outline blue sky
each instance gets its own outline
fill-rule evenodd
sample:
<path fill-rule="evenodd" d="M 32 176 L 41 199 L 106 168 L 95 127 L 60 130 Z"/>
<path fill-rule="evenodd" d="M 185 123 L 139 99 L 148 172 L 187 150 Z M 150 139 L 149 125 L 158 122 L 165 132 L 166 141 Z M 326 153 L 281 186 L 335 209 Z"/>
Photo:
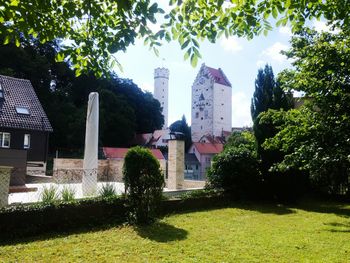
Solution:
<path fill-rule="evenodd" d="M 282 70 L 291 66 L 290 62 L 279 52 L 283 49 L 288 49 L 291 33 L 288 27 L 275 28 L 266 37 L 262 35 L 249 41 L 242 38 L 232 37 L 228 39 L 224 38 L 218 40 L 216 44 L 212 44 L 208 42 L 202 42 L 200 49 L 202 57 L 195 69 L 191 66 L 189 60 L 184 61 L 183 57 L 184 53 L 177 42 L 164 43 L 160 50 L 159 58 L 144 45 L 142 40 L 137 40 L 134 46 L 129 47 L 126 53 L 118 53 L 116 57 L 123 67 L 123 72 L 116 70 L 117 74 L 121 77 L 132 79 L 138 86 L 147 91 L 153 92 L 153 77 L 154 69 L 158 67 L 164 67 L 168 68 L 170 72 L 169 81 L 169 125 L 173 122 L 181 118 L 184 113 L 188 122 L 191 123 L 191 88 L 197 74 L 202 63 L 215 68 L 221 68 L 224 72 L 232 84 L 232 127 L 239 127 L 251 125 L 250 108 L 250 103 L 252 95 L 254 91 L 254 82 L 258 69 L 268 63 L 273 67 L 275 75 Z M 320 21 L 316 21 L 312 24 L 318 29 L 325 29 L 325 23 Z M 154 30 L 157 30 L 158 25 L 154 25 Z"/>

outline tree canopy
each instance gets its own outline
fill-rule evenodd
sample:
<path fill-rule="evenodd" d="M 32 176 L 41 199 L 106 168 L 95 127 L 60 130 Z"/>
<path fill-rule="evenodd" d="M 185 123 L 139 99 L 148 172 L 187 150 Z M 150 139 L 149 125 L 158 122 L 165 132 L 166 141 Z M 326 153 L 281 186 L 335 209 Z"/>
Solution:
<path fill-rule="evenodd" d="M 93 74 L 87 74 L 77 77 L 67 63 L 55 61 L 57 42 L 49 42 L 41 45 L 36 39 L 30 42 L 24 42 L 20 48 L 12 44 L 0 47 L 0 74 L 26 79 L 30 80 L 47 115 L 54 129 L 54 133 L 50 137 L 50 149 L 54 150 L 58 148 L 81 149 L 84 144 L 86 110 L 88 94 L 93 91 L 100 92 L 100 145 L 111 146 L 128 146 L 135 133 L 146 133 L 151 132 L 162 127 L 164 121 L 161 111 L 160 103 L 148 92 L 144 92 L 134 83 L 130 80 L 119 78 L 115 75 L 109 78 L 98 78 Z M 50 84 L 53 79 L 55 83 L 55 88 L 51 89 Z"/>
<path fill-rule="evenodd" d="M 213 43 L 222 35 L 228 37 L 234 35 L 250 38 L 262 33 L 266 34 L 272 29 L 271 18 L 276 19 L 276 26 L 290 24 L 294 32 L 300 30 L 305 24 L 307 19 L 317 19 L 324 18 L 333 25 L 349 31 L 350 25 L 349 13 L 350 6 L 347 0 L 307 1 L 275 0 L 264 0 L 260 1 L 252 0 L 232 0 L 228 1 L 220 0 L 170 0 L 171 11 L 166 13 L 158 5 L 150 0 L 51 0 L 47 1 L 37 0 L 30 1 L 10 0 L 0 2 L 0 37 L 4 39 L 4 44 L 14 41 L 18 47 L 21 43 L 21 39 L 33 37 L 39 39 L 42 43 L 56 39 L 66 40 L 56 57 L 60 61 L 66 59 L 76 70 L 76 75 L 92 70 L 98 76 L 109 73 L 109 69 L 117 62 L 115 55 L 120 51 L 125 51 L 128 46 L 134 43 L 136 38 L 143 38 L 146 44 L 157 53 L 157 46 L 161 45 L 162 40 L 169 41 L 173 40 L 177 41 L 185 52 L 185 59 L 190 58 L 192 64 L 196 65 L 197 61 L 200 56 L 198 40 L 207 39 Z M 159 32 L 153 32 L 149 26 L 156 23 L 162 23 Z"/>
<path fill-rule="evenodd" d="M 294 89 L 305 93 L 304 104 L 300 109 L 287 112 L 270 113 L 262 119 L 272 119 L 275 123 L 279 122 L 278 131 L 275 137 L 266 141 L 265 147 L 269 149 L 282 149 L 286 154 L 283 161 L 275 167 L 281 170 L 288 170 L 294 167 L 309 171 L 312 180 L 332 193 L 338 193 L 345 189 L 349 189 L 350 161 L 349 157 L 350 147 L 350 77 L 350 37 L 342 31 L 338 34 L 330 33 L 319 34 L 313 31 L 307 30 L 292 38 L 292 47 L 286 54 L 295 60 L 294 65 L 295 69 L 282 72 L 280 76 L 286 89 Z"/>

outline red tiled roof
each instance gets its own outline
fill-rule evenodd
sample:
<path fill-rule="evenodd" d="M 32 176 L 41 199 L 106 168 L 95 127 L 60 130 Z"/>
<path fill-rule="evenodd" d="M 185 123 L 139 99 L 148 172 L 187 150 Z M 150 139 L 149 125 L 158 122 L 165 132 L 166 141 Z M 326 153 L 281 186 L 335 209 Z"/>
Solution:
<path fill-rule="evenodd" d="M 107 147 L 103 147 L 103 151 L 106 158 L 109 159 L 123 159 L 129 149 L 130 148 L 119 148 Z M 150 149 L 152 153 L 158 160 L 165 159 L 162 153 L 159 149 Z"/>
<path fill-rule="evenodd" d="M 231 87 L 231 84 L 226 77 L 221 69 L 216 69 L 206 66 L 209 72 L 212 76 L 214 79 L 214 80 L 216 83 Z"/>
<path fill-rule="evenodd" d="M 194 146 L 200 154 L 215 154 L 219 153 L 223 151 L 223 144 L 219 143 L 204 143 L 196 142 L 195 141 Z"/>

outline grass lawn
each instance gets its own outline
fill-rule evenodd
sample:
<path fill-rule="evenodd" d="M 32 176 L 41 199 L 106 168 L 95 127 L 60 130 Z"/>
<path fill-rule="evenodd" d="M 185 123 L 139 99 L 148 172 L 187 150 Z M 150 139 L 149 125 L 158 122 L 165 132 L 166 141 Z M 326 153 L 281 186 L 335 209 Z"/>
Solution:
<path fill-rule="evenodd" d="M 57 235 L 47 235 L 29 239 L 23 239 L 0 245 L 0 262 L 350 262 L 350 205 L 317 201 L 304 201 L 302 205 L 286 206 L 272 204 L 234 203 L 230 207 L 172 215 L 164 218 L 157 224 L 147 227 L 135 228 L 128 226 L 106 226 L 102 229 L 91 229 L 74 233 Z"/>

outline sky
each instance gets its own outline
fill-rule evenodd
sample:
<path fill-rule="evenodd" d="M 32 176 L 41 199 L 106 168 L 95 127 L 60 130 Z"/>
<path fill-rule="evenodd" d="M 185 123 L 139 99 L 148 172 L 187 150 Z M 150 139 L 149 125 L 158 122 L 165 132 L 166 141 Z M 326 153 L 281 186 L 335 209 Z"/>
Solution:
<path fill-rule="evenodd" d="M 181 119 L 182 115 L 185 115 L 188 123 L 191 124 L 191 87 L 203 62 L 210 67 L 218 68 L 222 69 L 232 85 L 232 126 L 236 127 L 251 126 L 250 106 L 251 100 L 254 90 L 254 82 L 258 72 L 258 69 L 263 67 L 267 63 L 272 66 L 275 75 L 284 69 L 292 67 L 290 61 L 279 52 L 282 50 L 287 50 L 290 46 L 289 41 L 292 35 L 289 26 L 276 28 L 266 36 L 259 36 L 249 41 L 243 38 L 234 37 L 218 39 L 215 45 L 207 41 L 201 42 L 200 50 L 202 57 L 195 68 L 192 67 L 189 60 L 184 60 L 184 50 L 182 50 L 177 42 L 164 43 L 159 49 L 160 53 L 158 57 L 143 44 L 143 40 L 137 40 L 133 46 L 128 47 L 126 53 L 117 53 L 116 57 L 124 69 L 121 73 L 119 69 L 114 69 L 119 77 L 132 79 L 141 89 L 148 91 L 153 92 L 154 80 L 154 69 L 158 67 L 164 67 L 168 68 L 170 72 L 169 79 L 169 125 L 175 121 Z M 318 31 L 327 29 L 325 23 L 321 21 L 316 21 L 312 24 Z M 152 29 L 157 30 L 158 26 L 156 23 Z"/>

